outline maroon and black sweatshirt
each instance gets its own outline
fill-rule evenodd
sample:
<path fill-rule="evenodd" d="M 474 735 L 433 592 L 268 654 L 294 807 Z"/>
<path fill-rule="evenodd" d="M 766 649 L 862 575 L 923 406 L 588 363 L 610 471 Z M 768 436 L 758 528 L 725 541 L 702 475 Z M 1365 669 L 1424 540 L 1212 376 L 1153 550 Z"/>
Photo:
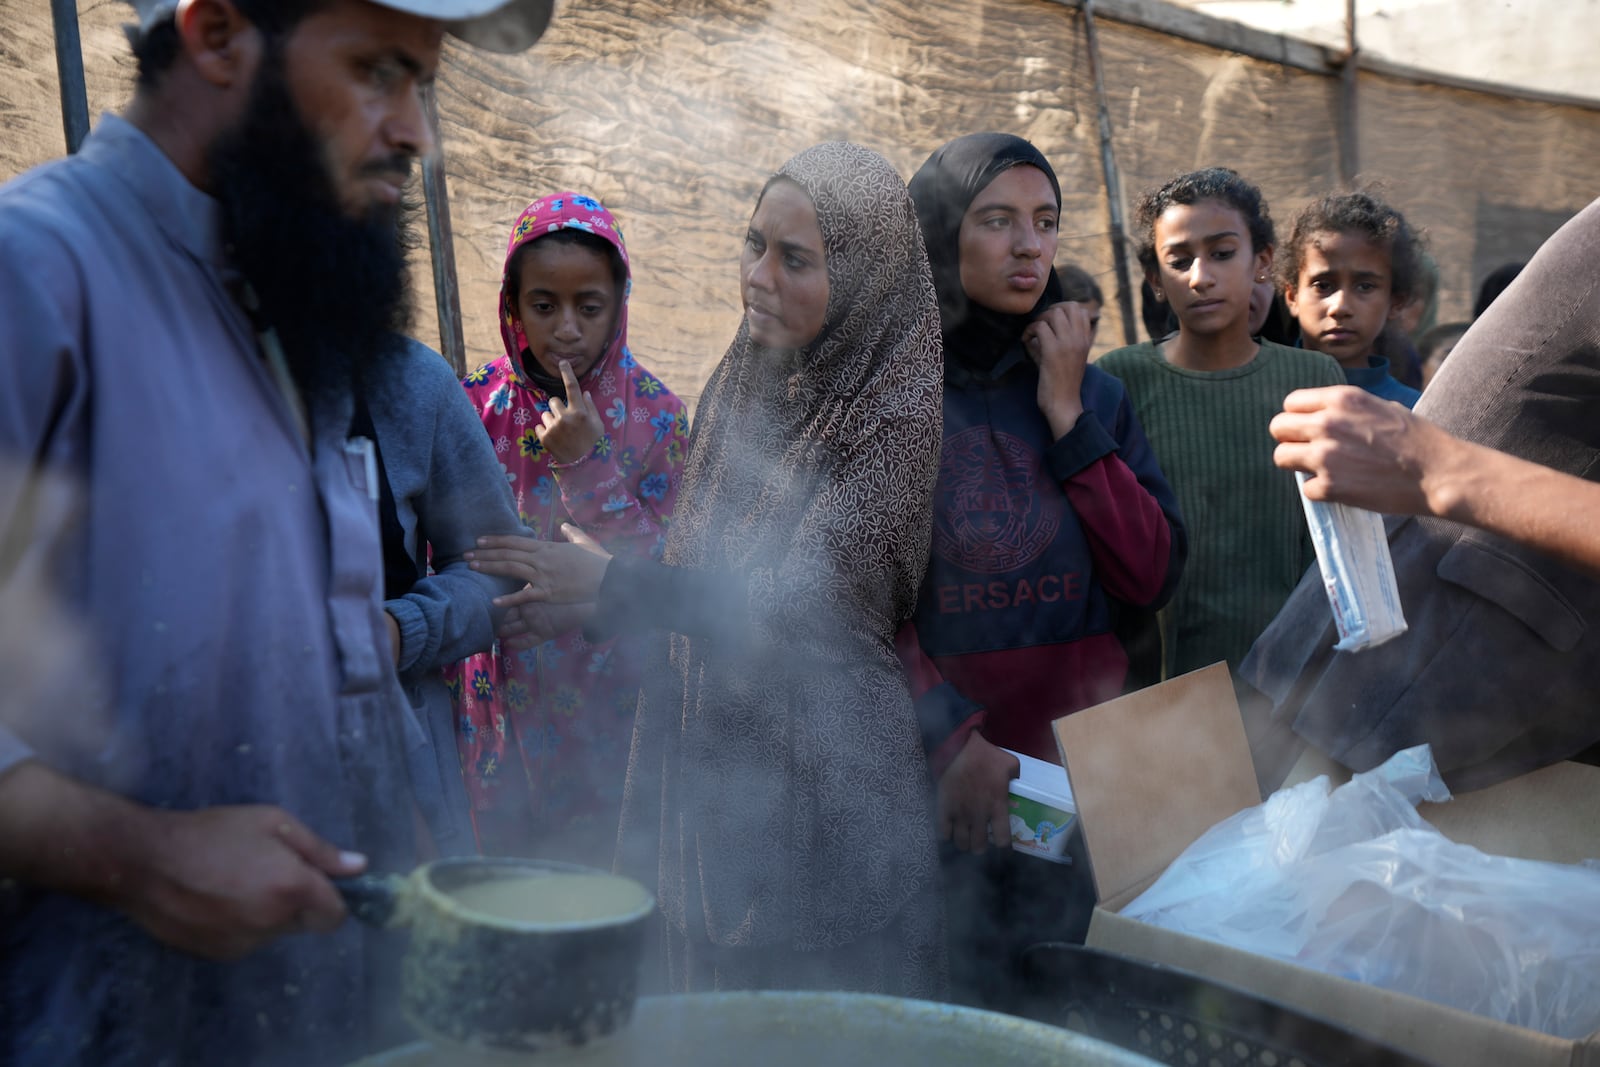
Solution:
<path fill-rule="evenodd" d="M 1081 389 L 1085 412 L 1068 434 L 1056 440 L 1037 403 L 1038 371 L 1017 344 L 989 370 L 975 369 L 947 351 L 941 467 L 935 493 L 932 553 L 915 614 L 897 636 L 935 775 L 941 774 L 975 729 L 995 744 L 1059 763 L 1050 723 L 1055 719 L 1121 693 L 1130 661 L 1115 632 L 1119 619 L 1160 608 L 1170 598 L 1185 560 L 1186 538 L 1176 502 L 1119 380 L 1090 365 Z"/>

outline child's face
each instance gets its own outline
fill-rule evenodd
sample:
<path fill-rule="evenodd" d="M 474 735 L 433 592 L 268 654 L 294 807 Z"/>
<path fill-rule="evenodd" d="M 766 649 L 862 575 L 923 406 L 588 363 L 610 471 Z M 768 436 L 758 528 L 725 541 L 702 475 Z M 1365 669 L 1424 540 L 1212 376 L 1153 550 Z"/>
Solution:
<path fill-rule="evenodd" d="M 1158 265 L 1150 281 L 1176 313 L 1182 330 L 1202 337 L 1236 330 L 1246 337 L 1251 294 L 1257 280 L 1270 274 L 1271 248 L 1253 251 L 1247 222 L 1237 209 L 1215 200 L 1205 200 L 1191 205 L 1173 204 L 1155 221 L 1153 237 Z"/>
<path fill-rule="evenodd" d="M 1285 292 L 1287 304 L 1301 327 L 1304 347 L 1327 354 L 1347 367 L 1365 368 L 1379 333 L 1399 309 L 1392 297 L 1389 253 L 1385 248 L 1361 234 L 1320 232 L 1312 234 L 1301 251 L 1298 284 Z"/>
<path fill-rule="evenodd" d="M 978 305 L 1000 313 L 1026 314 L 1032 310 L 1045 290 L 1057 246 L 1058 211 L 1054 190 L 1044 172 L 1032 166 L 1016 165 L 1001 173 L 973 199 L 960 224 L 958 240 L 960 281 L 967 297 Z"/>
<path fill-rule="evenodd" d="M 548 374 L 559 377 L 561 361 L 570 361 L 575 376 L 583 377 L 605 353 L 614 333 L 619 300 L 612 265 L 605 254 L 592 248 L 537 239 L 521 249 L 520 274 L 515 312 L 524 332 L 534 361 Z"/>

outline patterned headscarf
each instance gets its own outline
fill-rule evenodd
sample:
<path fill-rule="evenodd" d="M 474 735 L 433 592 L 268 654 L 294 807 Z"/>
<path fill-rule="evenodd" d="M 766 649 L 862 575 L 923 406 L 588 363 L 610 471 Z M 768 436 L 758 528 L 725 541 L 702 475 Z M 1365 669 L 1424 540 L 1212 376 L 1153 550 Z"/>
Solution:
<path fill-rule="evenodd" d="M 548 234 L 563 229 L 574 229 L 601 237 L 620 255 L 625 274 L 613 336 L 606 350 L 585 377 L 597 376 L 615 363 L 627 347 L 628 300 L 631 293 L 631 264 L 621 229 L 609 211 L 596 199 L 578 192 L 562 191 L 535 200 L 518 217 L 512 227 L 503 268 L 500 298 L 500 334 L 513 369 L 523 373 L 521 353 L 529 347 L 526 336 L 515 314 L 518 294 L 512 290 L 511 267 L 518 252 L 523 246 Z M 541 377 L 538 366 L 525 367 L 528 373 Z"/>
<path fill-rule="evenodd" d="M 838 142 L 819 144 L 788 161 L 772 179 L 790 179 L 809 195 L 819 218 L 830 286 L 824 326 L 818 337 L 799 351 L 775 351 L 753 343 L 746 319 L 707 384 L 698 408 L 668 561 L 695 560 L 711 566 L 743 565 L 760 546 L 752 541 L 712 548 L 713 531 L 730 524 L 745 528 L 768 506 L 790 513 L 772 529 L 793 532 L 802 511 L 816 502 L 799 484 L 783 504 L 774 499 L 783 484 L 831 472 L 839 456 L 859 442 L 873 438 L 882 422 L 917 412 L 937 431 L 941 423 L 940 381 L 942 366 L 937 304 L 917 218 L 901 177 L 882 156 L 858 145 Z M 926 457 L 912 449 L 902 458 L 920 470 Z M 926 541 L 927 530 L 912 533 L 907 542 Z M 892 508 L 884 514 L 893 525 L 901 522 Z"/>
<path fill-rule="evenodd" d="M 824 327 L 817 339 L 795 352 L 755 346 L 744 322 L 701 396 L 665 563 L 742 574 L 749 637 L 738 646 L 678 634 L 646 677 L 629 775 L 629 817 L 661 818 L 660 901 L 671 923 L 700 923 L 719 945 L 789 944 L 804 949 L 838 946 L 896 922 L 918 894 L 930 892 L 937 871 L 925 756 L 892 638 L 898 623 L 910 615 L 926 563 L 942 422 L 942 361 L 937 303 L 914 209 L 902 179 L 882 156 L 854 144 L 828 142 L 797 155 L 777 173 L 805 190 L 817 212 L 830 286 Z"/>

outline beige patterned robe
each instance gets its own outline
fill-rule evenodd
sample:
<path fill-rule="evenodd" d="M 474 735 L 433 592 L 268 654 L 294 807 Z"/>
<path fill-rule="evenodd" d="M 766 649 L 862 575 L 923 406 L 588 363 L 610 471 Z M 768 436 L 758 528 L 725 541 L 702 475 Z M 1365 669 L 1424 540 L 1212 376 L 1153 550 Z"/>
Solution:
<path fill-rule="evenodd" d="M 659 896 L 668 923 L 674 988 L 804 986 L 939 995 L 945 975 L 931 793 L 919 731 L 892 641 L 897 624 L 910 615 L 927 558 L 941 427 L 942 353 L 937 305 L 915 213 L 902 180 L 885 159 L 859 146 L 835 143 L 809 148 L 779 170 L 809 193 L 819 215 L 830 285 L 826 324 L 818 339 L 797 352 L 756 347 L 743 324 L 702 396 L 664 561 L 673 566 L 743 574 L 748 637 L 741 645 L 673 634 L 647 674 L 637 720 L 624 817 L 622 866 L 638 869 L 637 835 L 659 838 Z"/>

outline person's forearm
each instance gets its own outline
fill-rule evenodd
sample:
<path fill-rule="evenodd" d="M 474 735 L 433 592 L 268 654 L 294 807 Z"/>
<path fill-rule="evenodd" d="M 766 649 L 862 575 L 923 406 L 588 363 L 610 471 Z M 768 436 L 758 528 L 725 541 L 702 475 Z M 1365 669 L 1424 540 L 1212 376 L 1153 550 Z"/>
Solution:
<path fill-rule="evenodd" d="M 1600 576 L 1600 485 L 1481 446 L 1451 438 L 1423 476 L 1423 485 L 1431 514 L 1472 525 L 1545 552 L 1575 566 Z"/>
<path fill-rule="evenodd" d="M 473 571 L 464 560 L 456 560 L 442 566 L 435 562 L 436 571 L 416 583 L 404 596 L 384 602 L 384 611 L 395 648 L 395 663 L 403 685 L 413 685 L 439 669 L 490 648 L 502 613 L 494 607 L 493 598 L 517 591 L 522 583 Z"/>
<path fill-rule="evenodd" d="M 132 802 L 74 780 L 30 759 L 0 774 L 0 876 L 33 887 L 60 891 L 107 903 L 122 899 L 140 875 L 139 842 L 149 838 L 151 813 Z"/>
<path fill-rule="evenodd" d="M 749 638 L 748 594 L 743 576 L 733 572 L 693 571 L 642 558 L 618 556 L 611 559 L 599 592 L 597 614 L 585 630 L 598 639 L 656 629 L 692 636 L 709 637 L 735 645 Z"/>
<path fill-rule="evenodd" d="M 1098 579 L 1110 595 L 1131 605 L 1159 607 L 1170 593 L 1169 572 L 1173 558 L 1172 524 L 1156 499 L 1138 480 L 1133 471 L 1114 453 L 1101 458 L 1061 484 L 1086 535 Z"/>
<path fill-rule="evenodd" d="M 981 727 L 985 714 L 980 705 L 968 699 L 943 677 L 937 666 L 921 647 L 919 634 L 914 623 L 908 620 L 900 625 L 895 636 L 895 649 L 906 679 L 931 769 L 935 778 L 941 775 L 961 750 L 970 734 Z"/>

